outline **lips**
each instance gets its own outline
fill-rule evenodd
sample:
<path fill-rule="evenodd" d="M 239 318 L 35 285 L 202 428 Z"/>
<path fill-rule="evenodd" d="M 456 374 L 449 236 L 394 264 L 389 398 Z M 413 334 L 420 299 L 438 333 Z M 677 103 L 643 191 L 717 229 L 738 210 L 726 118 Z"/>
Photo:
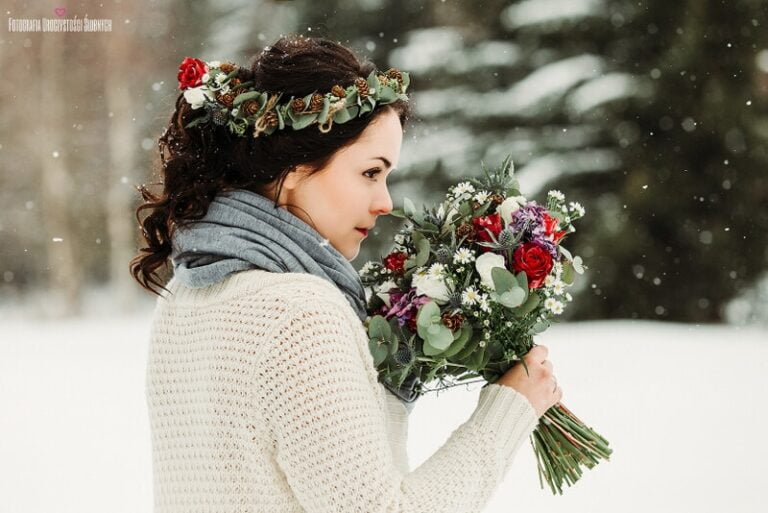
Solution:
<path fill-rule="evenodd" d="M 356 228 L 356 230 L 365 236 L 367 236 L 368 232 L 368 229 L 362 228 Z"/>

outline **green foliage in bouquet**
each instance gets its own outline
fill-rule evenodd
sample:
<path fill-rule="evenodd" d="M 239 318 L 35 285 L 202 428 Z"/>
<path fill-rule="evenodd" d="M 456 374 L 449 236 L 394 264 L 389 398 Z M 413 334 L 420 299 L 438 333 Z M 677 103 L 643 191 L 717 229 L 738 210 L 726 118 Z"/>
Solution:
<path fill-rule="evenodd" d="M 393 250 L 378 261 L 367 262 L 359 272 L 367 290 L 369 318 L 366 322 L 374 361 L 382 381 L 399 388 L 409 377 L 417 376 L 417 392 L 421 394 L 466 383 L 475 378 L 492 384 L 515 364 L 525 365 L 523 357 L 534 345 L 533 336 L 549 328 L 573 298 L 566 290 L 587 267 L 560 244 L 574 230 L 573 222 L 584 215 L 584 208 L 574 201 L 566 205 L 563 193 L 550 190 L 544 206 L 521 195 L 509 155 L 498 169 L 488 171 L 481 163 L 483 177 L 452 186 L 444 201 L 435 207 L 417 209 L 408 198 L 392 214 L 406 221 L 396 237 Z M 545 476 L 554 493 L 566 479 L 571 483 L 578 479 L 580 462 L 590 467 L 610 454 L 606 441 L 578 420 L 561 404 L 547 411 L 533 435 L 539 460 L 540 477 Z M 561 439 L 570 446 L 563 450 Z M 563 460 L 565 452 L 570 460 Z"/>

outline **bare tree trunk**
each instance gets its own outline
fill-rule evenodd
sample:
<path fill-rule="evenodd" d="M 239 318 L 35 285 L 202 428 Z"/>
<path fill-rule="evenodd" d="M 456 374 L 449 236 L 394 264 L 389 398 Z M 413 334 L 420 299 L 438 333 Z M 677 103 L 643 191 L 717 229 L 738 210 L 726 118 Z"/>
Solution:
<path fill-rule="evenodd" d="M 67 167 L 67 146 L 64 138 L 66 123 L 65 87 L 61 86 L 66 73 L 64 49 L 64 35 L 60 33 L 43 33 L 40 37 L 40 93 L 37 108 L 42 110 L 36 118 L 41 120 L 42 136 L 38 142 L 42 174 L 41 179 L 43 216 L 48 238 L 47 246 L 49 281 L 49 287 L 53 295 L 51 303 L 53 315 L 75 316 L 81 311 L 82 271 L 77 255 L 76 240 L 69 213 L 70 207 L 73 203 L 72 185 Z"/>
<path fill-rule="evenodd" d="M 128 270 L 128 264 L 135 251 L 135 234 L 132 208 L 133 204 L 133 185 L 136 181 L 136 172 L 137 130 L 132 113 L 139 108 L 131 94 L 132 70 L 123 63 L 132 62 L 132 54 L 140 53 L 134 36 L 121 30 L 112 33 L 106 48 L 107 56 L 106 61 L 113 63 L 106 74 L 105 87 L 105 98 L 108 111 L 113 114 L 110 118 L 108 143 L 109 159 L 107 204 L 105 204 L 110 245 L 110 255 L 109 278 L 116 305 L 122 310 L 131 310 L 137 305 L 138 290 Z"/>

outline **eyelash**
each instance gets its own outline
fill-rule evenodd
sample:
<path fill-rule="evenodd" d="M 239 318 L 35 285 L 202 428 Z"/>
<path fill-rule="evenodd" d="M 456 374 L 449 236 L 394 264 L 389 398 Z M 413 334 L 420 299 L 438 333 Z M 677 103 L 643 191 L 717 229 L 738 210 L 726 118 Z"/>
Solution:
<path fill-rule="evenodd" d="M 374 179 L 375 176 L 376 175 L 382 172 L 380 168 L 375 168 L 362 173 L 369 178 Z M 368 173 L 372 173 L 375 175 L 374 176 L 368 176 Z"/>

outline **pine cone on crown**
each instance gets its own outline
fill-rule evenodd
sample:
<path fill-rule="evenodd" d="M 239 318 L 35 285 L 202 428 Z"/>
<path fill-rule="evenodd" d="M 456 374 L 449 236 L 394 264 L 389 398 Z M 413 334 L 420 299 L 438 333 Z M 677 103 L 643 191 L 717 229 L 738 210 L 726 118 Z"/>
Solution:
<path fill-rule="evenodd" d="M 296 98 L 292 100 L 291 105 L 293 112 L 298 113 L 303 111 L 306 107 L 306 105 L 303 99 L 304 98 Z"/>
<path fill-rule="evenodd" d="M 279 120 L 276 112 L 274 111 L 270 111 L 265 114 L 265 121 L 267 125 L 271 127 L 274 126 L 278 126 L 279 124 Z"/>
<path fill-rule="evenodd" d="M 490 197 L 491 201 L 494 205 L 498 205 L 504 202 L 504 197 L 498 193 L 493 193 Z"/>
<path fill-rule="evenodd" d="M 368 84 L 366 80 L 362 78 L 357 78 L 355 81 L 355 85 L 358 91 L 358 93 L 361 99 L 366 99 L 369 95 L 369 89 Z"/>
<path fill-rule="evenodd" d="M 345 98 L 346 96 L 346 92 L 344 88 L 339 85 L 334 85 L 331 91 L 333 95 L 339 98 Z"/>
<path fill-rule="evenodd" d="M 217 100 L 222 104 L 229 108 L 233 107 L 233 103 L 236 96 L 233 92 L 226 93 L 217 95 Z"/>
<path fill-rule="evenodd" d="M 394 68 L 390 68 L 387 72 L 387 76 L 392 79 L 395 79 L 398 83 L 401 88 L 402 88 L 403 84 L 403 78 L 401 73 L 398 69 Z"/>
<path fill-rule="evenodd" d="M 225 73 L 229 74 L 230 73 L 235 70 L 235 65 L 229 62 L 224 62 L 226 63 L 222 63 L 219 67 L 219 69 Z"/>
<path fill-rule="evenodd" d="M 324 103 L 324 96 L 318 93 L 314 93 L 311 98 L 310 105 L 310 112 L 317 112 L 323 109 L 322 108 Z"/>
<path fill-rule="evenodd" d="M 251 100 L 244 103 L 242 107 L 242 111 L 248 116 L 255 116 L 261 108 L 259 102 L 254 100 Z"/>

